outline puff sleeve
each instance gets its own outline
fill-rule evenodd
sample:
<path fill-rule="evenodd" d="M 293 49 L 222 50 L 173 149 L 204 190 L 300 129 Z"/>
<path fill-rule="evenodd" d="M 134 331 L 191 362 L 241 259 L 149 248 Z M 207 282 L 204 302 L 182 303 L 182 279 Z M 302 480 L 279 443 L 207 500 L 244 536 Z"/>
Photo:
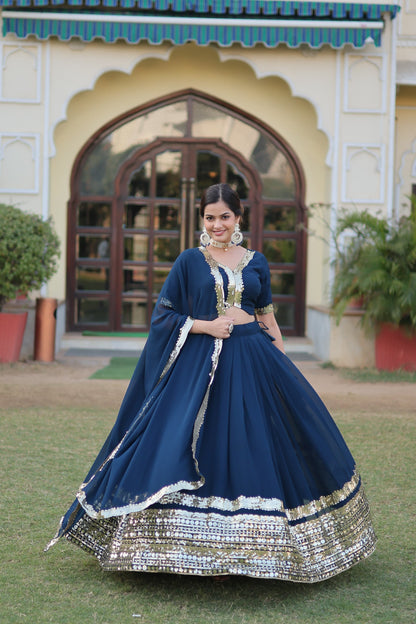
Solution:
<path fill-rule="evenodd" d="M 260 292 L 255 305 L 255 315 L 264 315 L 274 311 L 274 307 L 272 301 L 271 284 L 270 271 L 265 255 L 258 253 L 260 262 L 259 266 L 260 274 L 260 281 L 261 285 Z"/>

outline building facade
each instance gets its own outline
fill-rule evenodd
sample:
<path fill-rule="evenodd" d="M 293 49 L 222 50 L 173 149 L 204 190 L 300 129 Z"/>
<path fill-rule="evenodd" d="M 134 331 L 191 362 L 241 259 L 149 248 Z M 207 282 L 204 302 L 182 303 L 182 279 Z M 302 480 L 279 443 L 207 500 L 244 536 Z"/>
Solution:
<path fill-rule="evenodd" d="M 413 120 L 416 110 L 416 1 L 382 4 L 375 2 L 296 2 L 252 0 L 73 0 L 0 0 L 2 23 L 0 97 L 0 200 L 52 218 L 63 245 L 60 269 L 41 294 L 58 299 L 66 331 L 101 330 L 116 332 L 146 331 L 159 289 L 179 251 L 197 244 L 200 227 L 197 205 L 202 190 L 211 183 L 228 182 L 238 190 L 245 206 L 244 232 L 249 247 L 262 251 L 269 261 L 278 320 L 286 336 L 311 336 L 318 356 L 338 362 L 372 363 L 354 314 L 337 328 L 328 313 L 331 249 L 328 227 L 308 208 L 315 203 L 325 207 L 327 222 L 334 227 L 339 207 L 356 207 L 396 218 L 410 209 L 409 197 L 416 182 L 416 135 Z"/>

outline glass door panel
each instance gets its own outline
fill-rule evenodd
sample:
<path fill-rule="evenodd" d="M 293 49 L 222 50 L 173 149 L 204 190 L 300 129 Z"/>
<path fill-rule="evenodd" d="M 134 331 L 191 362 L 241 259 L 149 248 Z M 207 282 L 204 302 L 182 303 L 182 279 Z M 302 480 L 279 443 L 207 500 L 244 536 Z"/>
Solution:
<path fill-rule="evenodd" d="M 179 204 L 165 204 L 161 205 L 156 205 L 154 211 L 154 229 L 157 230 L 179 231 L 181 223 L 181 219 L 180 208 Z"/>
<path fill-rule="evenodd" d="M 89 234 L 78 234 L 76 242 L 76 251 L 78 259 L 105 259 L 110 257 L 110 243 L 108 235 L 97 235 L 87 233 Z"/>
<path fill-rule="evenodd" d="M 76 287 L 78 291 L 107 291 L 109 287 L 109 268 L 78 265 L 76 268 Z"/>
<path fill-rule="evenodd" d="M 187 116 L 188 112 L 187 103 L 183 100 L 166 105 L 147 112 L 133 119 L 129 119 L 123 124 L 118 126 L 110 133 L 105 134 L 94 146 L 85 159 L 80 177 L 80 188 L 82 193 L 99 195 L 112 195 L 114 188 L 115 178 L 120 167 L 136 150 L 153 142 L 158 136 L 175 137 L 184 137 L 187 126 Z"/>
<path fill-rule="evenodd" d="M 75 314 L 77 321 L 77 323 L 87 325 L 107 325 L 109 322 L 109 303 L 108 299 L 93 299 L 86 297 L 84 298 L 75 300 Z"/>
<path fill-rule="evenodd" d="M 149 229 L 150 225 L 150 209 L 149 205 L 140 205 L 127 203 L 124 205 L 123 224 L 123 228 L 136 229 Z"/>
<path fill-rule="evenodd" d="M 280 301 L 277 305 L 277 311 L 276 315 L 279 323 L 280 328 L 293 328 L 295 324 L 295 302 Z"/>
<path fill-rule="evenodd" d="M 276 238 L 274 239 L 265 239 L 263 243 L 263 251 L 266 257 L 271 263 L 284 264 L 294 264 L 296 261 L 296 240 Z"/>
<path fill-rule="evenodd" d="M 197 156 L 196 179 L 196 194 L 199 199 L 203 192 L 208 186 L 219 183 L 221 180 L 221 164 L 219 156 L 209 151 L 198 151 Z"/>
<path fill-rule="evenodd" d="M 78 214 L 77 225 L 83 227 L 110 227 L 111 223 L 111 203 L 81 202 L 78 208 Z"/>
<path fill-rule="evenodd" d="M 269 230 L 274 232 L 278 231 L 295 232 L 297 224 L 297 211 L 295 206 L 265 206 L 264 213 L 264 229 Z"/>
<path fill-rule="evenodd" d="M 166 269 L 162 268 L 167 263 L 170 267 L 180 252 L 181 208 L 182 173 L 183 154 L 181 149 L 165 149 L 155 152 L 130 175 L 128 186 L 129 196 L 123 207 L 123 238 L 124 242 L 122 265 L 121 312 L 120 323 L 122 327 L 145 329 L 149 324 L 154 301 L 167 275 Z M 156 271 L 158 265 L 162 265 L 158 275 Z"/>
<path fill-rule="evenodd" d="M 168 262 L 173 264 L 180 252 L 179 238 L 157 237 L 154 242 L 153 253 L 153 259 L 154 263 L 164 263 Z"/>
<path fill-rule="evenodd" d="M 176 198 L 180 198 L 182 153 L 179 151 L 173 151 L 167 150 L 156 156 L 156 197 Z"/>
<path fill-rule="evenodd" d="M 123 327 L 129 327 L 133 328 L 146 326 L 147 318 L 147 306 L 146 302 L 142 301 L 123 301 L 122 306 L 122 312 L 121 323 Z"/>
<path fill-rule="evenodd" d="M 133 267 L 124 268 L 123 273 L 123 293 L 127 293 L 131 295 L 142 297 L 146 297 L 148 284 L 148 271 L 145 267 L 139 266 L 131 266 Z"/>
<path fill-rule="evenodd" d="M 128 194 L 131 197 L 139 198 L 144 197 L 149 197 L 150 191 L 150 186 L 152 165 L 151 161 L 147 160 L 138 170 L 134 171 L 130 179 L 129 185 Z"/>
<path fill-rule="evenodd" d="M 149 252 L 149 239 L 148 235 L 144 234 L 131 234 L 129 233 L 124 235 L 124 260 L 132 262 L 145 262 L 148 260 Z"/>
<path fill-rule="evenodd" d="M 249 188 L 247 180 L 244 175 L 240 172 L 234 164 L 230 162 L 227 162 L 227 174 L 226 181 L 238 194 L 242 202 L 248 198 L 249 194 Z"/>
<path fill-rule="evenodd" d="M 273 295 L 295 295 L 295 277 L 296 277 L 294 272 L 287 272 L 279 270 L 271 270 L 271 289 Z"/>

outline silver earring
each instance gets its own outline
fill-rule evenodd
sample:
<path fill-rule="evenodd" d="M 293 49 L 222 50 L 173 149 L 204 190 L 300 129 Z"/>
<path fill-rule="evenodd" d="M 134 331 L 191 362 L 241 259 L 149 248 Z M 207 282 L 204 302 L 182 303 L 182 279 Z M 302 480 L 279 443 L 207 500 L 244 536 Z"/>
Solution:
<path fill-rule="evenodd" d="M 239 224 L 237 223 L 236 222 L 234 231 L 231 237 L 231 242 L 236 245 L 240 245 L 243 241 L 243 236 L 240 230 Z"/>
<path fill-rule="evenodd" d="M 207 231 L 206 230 L 205 225 L 202 232 L 200 235 L 200 242 L 201 246 L 206 247 L 210 244 L 211 239 Z"/>

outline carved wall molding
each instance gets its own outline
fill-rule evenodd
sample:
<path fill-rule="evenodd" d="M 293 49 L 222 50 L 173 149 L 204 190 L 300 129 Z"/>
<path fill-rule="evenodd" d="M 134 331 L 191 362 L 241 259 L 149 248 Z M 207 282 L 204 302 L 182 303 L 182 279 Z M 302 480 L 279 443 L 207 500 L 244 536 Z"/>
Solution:
<path fill-rule="evenodd" d="M 41 45 L 35 42 L 31 43 L 21 42 L 0 42 L 1 65 L 0 80 L 0 101 L 27 104 L 39 104 L 41 101 L 41 76 L 42 72 L 41 61 Z"/>
<path fill-rule="evenodd" d="M 385 55 L 376 53 L 366 54 L 353 52 L 345 55 L 344 60 L 344 92 L 343 113 L 369 113 L 384 114 L 386 111 L 386 101 L 387 89 L 385 88 L 387 76 L 387 65 Z M 358 78 L 354 82 L 354 75 Z"/>
<path fill-rule="evenodd" d="M 0 133 L 0 193 L 27 194 L 39 194 L 40 147 L 40 135 L 37 133 Z"/>
<path fill-rule="evenodd" d="M 341 199 L 343 203 L 383 204 L 385 199 L 384 182 L 386 176 L 385 155 L 385 144 L 371 144 L 343 143 L 342 187 Z"/>

